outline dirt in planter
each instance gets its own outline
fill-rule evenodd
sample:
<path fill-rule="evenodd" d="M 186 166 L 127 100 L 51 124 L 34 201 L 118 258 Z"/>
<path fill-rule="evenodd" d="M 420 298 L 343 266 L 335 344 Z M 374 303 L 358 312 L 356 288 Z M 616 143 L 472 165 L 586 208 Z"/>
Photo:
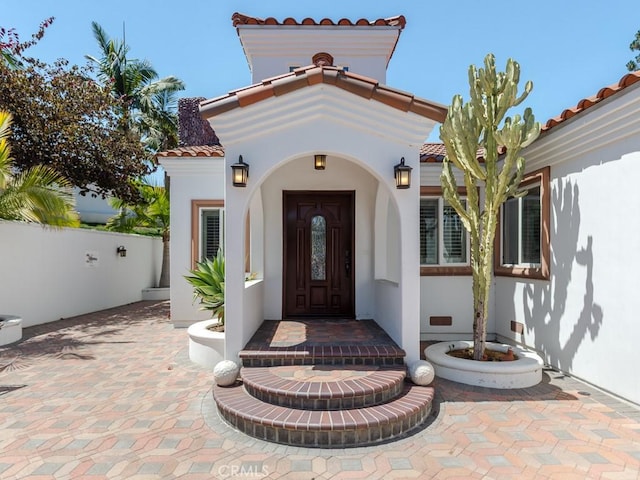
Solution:
<path fill-rule="evenodd" d="M 513 361 L 518 359 L 518 358 L 510 347 L 507 352 L 503 352 L 489 349 L 485 349 L 483 357 L 483 361 L 503 362 L 508 361 Z M 459 349 L 446 352 L 448 356 L 459 358 L 473 360 L 473 348 L 466 348 L 464 349 Z"/>
<path fill-rule="evenodd" d="M 206 328 L 207 330 L 215 332 L 223 332 L 225 331 L 224 324 L 215 323 L 215 324 L 208 325 Z"/>

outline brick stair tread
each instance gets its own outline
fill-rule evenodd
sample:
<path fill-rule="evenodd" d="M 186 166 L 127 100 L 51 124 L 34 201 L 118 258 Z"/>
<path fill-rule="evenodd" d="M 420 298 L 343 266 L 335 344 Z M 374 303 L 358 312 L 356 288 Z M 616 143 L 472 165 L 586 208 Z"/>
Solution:
<path fill-rule="evenodd" d="M 240 382 L 230 387 L 221 387 L 214 384 L 213 395 L 219 409 L 223 412 L 229 413 L 250 422 L 270 427 L 291 430 L 318 431 L 355 430 L 377 427 L 386 424 L 400 422 L 424 409 L 430 409 L 434 393 L 433 388 L 429 387 L 417 386 L 407 383 L 399 396 L 388 402 L 380 405 L 346 410 L 320 411 L 313 411 L 296 409 L 269 404 L 262 401 L 250 395 L 243 387 Z"/>
<path fill-rule="evenodd" d="M 280 376 L 277 372 L 292 367 L 246 367 L 241 370 L 241 376 L 245 386 L 255 389 L 265 394 L 283 397 L 294 397 L 310 399 L 322 399 L 360 397 L 374 394 L 397 388 L 400 383 L 404 381 L 407 369 L 403 366 L 390 366 L 386 367 L 364 366 L 357 369 L 354 378 L 316 381 L 303 381 L 304 374 L 298 379 Z M 342 372 L 346 374 L 354 370 L 355 366 L 341 366 L 337 365 L 330 368 L 329 377 Z M 317 366 L 309 366 L 309 368 L 320 368 Z"/>
<path fill-rule="evenodd" d="M 373 358 L 404 358 L 406 354 L 403 349 L 390 345 L 351 345 L 339 346 L 319 345 L 307 346 L 303 345 L 286 347 L 270 347 L 267 345 L 262 348 L 248 348 L 239 352 L 239 358 L 243 359 L 260 358 L 339 358 L 350 357 Z"/>

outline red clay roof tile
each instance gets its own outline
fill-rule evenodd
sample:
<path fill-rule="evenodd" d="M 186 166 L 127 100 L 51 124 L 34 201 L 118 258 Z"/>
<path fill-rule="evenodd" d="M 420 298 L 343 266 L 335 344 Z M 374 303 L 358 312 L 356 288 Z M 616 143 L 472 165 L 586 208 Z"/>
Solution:
<path fill-rule="evenodd" d="M 420 163 L 437 163 L 442 162 L 446 154 L 446 149 L 444 143 L 426 143 L 421 146 L 420 152 Z M 482 163 L 484 160 L 484 151 L 482 148 L 478 148 L 477 153 L 477 157 Z"/>
<path fill-rule="evenodd" d="M 446 154 L 446 150 L 443 143 L 425 143 L 420 150 L 420 162 L 441 162 Z"/>
<path fill-rule="evenodd" d="M 165 158 L 169 157 L 173 158 L 178 157 L 186 158 L 193 157 L 225 157 L 225 151 L 223 146 L 219 145 L 215 146 L 199 146 L 181 147 L 167 151 L 159 152 L 155 156 Z M 443 143 L 426 143 L 421 147 L 420 154 L 420 161 L 428 163 L 442 162 L 446 152 L 445 147 Z M 482 158 L 482 151 L 478 149 L 478 156 Z"/>
<path fill-rule="evenodd" d="M 320 25 L 341 26 L 391 26 L 404 28 L 406 24 L 406 20 L 404 16 L 400 15 L 383 19 L 381 18 L 372 21 L 362 18 L 353 22 L 349 19 L 343 18 L 335 22 L 328 18 L 324 18 L 318 22 L 311 18 L 304 18 L 301 22 L 297 22 L 294 18 L 289 17 L 280 22 L 271 16 L 265 19 L 250 16 L 237 12 L 232 15 L 233 26 L 236 27 L 243 25 L 281 25 L 304 26 L 316 26 Z"/>
<path fill-rule="evenodd" d="M 181 147 L 174 149 L 157 153 L 155 157 L 160 157 L 164 158 L 171 157 L 224 157 L 225 153 L 223 147 L 219 145 L 214 146 L 197 146 Z"/>
<path fill-rule="evenodd" d="M 546 131 L 584 111 L 603 100 L 640 81 L 640 71 L 636 71 L 625 75 L 616 83 L 600 89 L 596 95 L 580 100 L 576 106 L 566 109 L 557 116 L 550 119 L 542 126 L 542 132 Z"/>
<path fill-rule="evenodd" d="M 241 89 L 230 92 L 225 96 L 203 101 L 200 106 L 200 111 L 204 118 L 210 118 L 235 108 L 247 106 L 271 97 L 282 95 L 309 86 L 320 83 L 332 85 L 367 99 L 373 99 L 397 109 L 404 111 L 409 111 L 441 123 L 446 115 L 447 109 L 442 105 L 415 97 L 411 94 L 380 84 L 374 79 L 342 70 L 340 67 L 310 65 L 282 75 L 265 80 L 260 83 Z"/>

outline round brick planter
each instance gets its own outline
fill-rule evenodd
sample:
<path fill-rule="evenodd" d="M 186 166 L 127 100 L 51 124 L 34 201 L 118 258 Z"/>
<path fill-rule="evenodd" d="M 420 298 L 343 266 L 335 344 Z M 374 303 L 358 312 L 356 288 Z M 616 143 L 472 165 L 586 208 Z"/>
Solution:
<path fill-rule="evenodd" d="M 455 341 L 453 342 L 443 342 L 431 345 L 425 349 L 425 357 L 433 366 L 438 377 L 470 385 L 501 389 L 527 388 L 538 384 L 542 379 L 543 359 L 534 352 L 516 346 L 487 342 L 487 349 L 505 351 L 511 347 L 518 360 L 503 362 L 476 361 L 458 358 L 447 355 L 448 351 L 473 347 L 473 341 Z"/>
<path fill-rule="evenodd" d="M 9 315 L 4 315 L 0 314 L 0 346 L 5 345 L 19 341 L 22 337 L 22 320 L 20 317 Z"/>

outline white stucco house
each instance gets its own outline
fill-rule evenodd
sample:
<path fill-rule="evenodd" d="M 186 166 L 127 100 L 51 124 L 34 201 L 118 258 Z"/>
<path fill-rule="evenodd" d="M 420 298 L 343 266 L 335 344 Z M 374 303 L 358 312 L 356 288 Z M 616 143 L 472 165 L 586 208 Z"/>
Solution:
<path fill-rule="evenodd" d="M 200 102 L 199 115 L 213 128 L 220 144 L 190 144 L 159 154 L 157 159 L 171 178 L 171 318 L 175 326 L 187 326 L 208 316 L 192 303 L 192 289 L 183 277 L 196 261 L 224 246 L 226 261 L 226 310 L 225 357 L 234 360 L 263 321 L 311 316 L 375 320 L 406 353 L 407 363 L 420 358 L 419 341 L 470 338 L 472 330 L 471 278 L 467 238 L 454 212 L 442 200 L 439 177 L 444 146 L 423 142 L 446 116 L 446 107 L 386 85 L 386 70 L 406 21 L 402 16 L 372 21 L 264 20 L 235 13 L 232 19 L 251 69 L 252 85 Z M 535 349 L 549 364 L 636 403 L 640 403 L 640 380 L 626 367 L 636 359 L 634 338 L 640 337 L 638 281 L 640 262 L 633 254 L 640 246 L 639 198 L 635 188 L 640 172 L 640 74 L 636 71 L 545 123 L 541 137 L 523 153 L 527 160 L 526 197 L 509 201 L 503 209 L 496 247 L 495 275 L 489 329 L 494 338 Z M 397 188 L 394 168 L 401 165 L 413 168 L 409 188 Z M 244 186 L 233 185 L 232 164 L 248 164 L 248 178 Z M 318 251 L 308 239 L 315 234 L 327 239 Z M 314 163 L 319 154 L 327 162 L 323 167 Z M 247 272 L 256 273 L 256 280 L 245 282 Z"/>

